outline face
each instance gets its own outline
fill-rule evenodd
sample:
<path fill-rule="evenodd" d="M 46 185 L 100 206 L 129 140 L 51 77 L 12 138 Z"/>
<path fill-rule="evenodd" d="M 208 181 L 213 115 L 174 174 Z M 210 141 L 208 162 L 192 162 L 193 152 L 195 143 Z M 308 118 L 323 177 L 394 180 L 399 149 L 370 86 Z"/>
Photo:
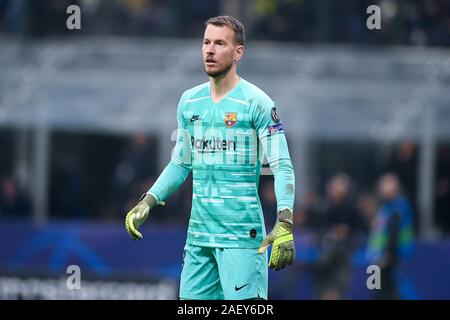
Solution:
<path fill-rule="evenodd" d="M 328 195 L 331 199 L 331 200 L 335 202 L 339 202 L 340 201 L 346 197 L 349 190 L 349 186 L 347 181 L 341 178 L 337 177 L 338 178 L 333 178 L 328 187 Z"/>
<path fill-rule="evenodd" d="M 234 31 L 227 26 L 222 26 L 208 25 L 205 30 L 202 49 L 204 67 L 207 75 L 214 78 L 226 75 L 228 72 L 242 56 L 244 50 L 242 45 L 237 45 L 234 40 Z"/>
<path fill-rule="evenodd" d="M 399 194 L 400 190 L 400 185 L 398 180 L 396 176 L 392 175 L 387 175 L 383 177 L 382 177 L 380 181 L 378 186 L 380 195 L 384 200 L 389 200 L 393 199 Z"/>

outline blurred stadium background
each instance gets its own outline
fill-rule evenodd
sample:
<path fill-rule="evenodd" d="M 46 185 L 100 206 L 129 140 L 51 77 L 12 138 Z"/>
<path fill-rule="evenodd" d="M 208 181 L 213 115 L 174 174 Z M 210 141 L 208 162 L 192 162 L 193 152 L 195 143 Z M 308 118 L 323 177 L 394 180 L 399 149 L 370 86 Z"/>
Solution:
<path fill-rule="evenodd" d="M 206 81 L 201 62 L 200 48 L 204 21 L 211 16 L 228 13 L 240 19 L 246 27 L 248 42 L 245 56 L 239 67 L 241 76 L 261 87 L 276 101 L 288 138 L 297 178 L 296 221 L 297 258 L 294 265 L 278 273 L 270 272 L 269 296 L 273 299 L 373 299 L 375 294 L 366 287 L 368 256 L 373 222 L 385 200 L 376 193 L 379 177 L 388 172 L 396 175 L 412 208 L 413 239 L 409 239 L 410 254 L 398 255 L 397 297 L 403 299 L 450 299 L 450 49 L 450 1 L 338 0 L 185 0 L 0 0 L 0 299 L 53 299 L 70 298 L 105 299 L 176 299 L 191 196 L 191 183 L 187 183 L 168 200 L 166 206 L 156 208 L 144 227 L 144 241 L 131 242 L 123 226 L 124 215 L 155 180 L 169 159 L 174 140 L 176 105 L 183 90 Z M 276 212 L 271 175 L 261 176 L 260 194 L 268 227 L 273 223 Z M 373 3 L 381 8 L 381 30 L 366 29 L 366 8 Z M 66 30 L 67 6 L 75 4 L 81 7 L 81 30 Z M 67 266 L 78 265 L 81 269 L 81 290 L 66 289 Z"/>

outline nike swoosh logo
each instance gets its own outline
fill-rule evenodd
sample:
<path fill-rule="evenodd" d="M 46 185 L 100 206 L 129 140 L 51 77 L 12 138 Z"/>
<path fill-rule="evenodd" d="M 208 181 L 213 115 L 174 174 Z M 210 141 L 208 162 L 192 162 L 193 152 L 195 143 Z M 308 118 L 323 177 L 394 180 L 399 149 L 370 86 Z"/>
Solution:
<path fill-rule="evenodd" d="M 235 291 L 238 291 L 247 286 L 249 283 L 246 284 L 240 287 L 235 286 Z"/>
<path fill-rule="evenodd" d="M 190 122 L 193 122 L 199 120 L 199 115 L 193 115 L 191 119 L 190 118 Z"/>

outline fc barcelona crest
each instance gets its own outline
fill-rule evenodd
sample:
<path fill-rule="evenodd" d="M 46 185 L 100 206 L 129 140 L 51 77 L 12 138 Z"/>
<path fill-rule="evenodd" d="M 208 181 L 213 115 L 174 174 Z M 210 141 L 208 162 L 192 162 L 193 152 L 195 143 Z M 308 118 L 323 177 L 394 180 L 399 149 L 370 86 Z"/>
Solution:
<path fill-rule="evenodd" d="M 237 113 L 235 112 L 227 112 L 225 116 L 225 117 L 224 121 L 227 128 L 231 128 L 232 127 L 237 123 Z"/>

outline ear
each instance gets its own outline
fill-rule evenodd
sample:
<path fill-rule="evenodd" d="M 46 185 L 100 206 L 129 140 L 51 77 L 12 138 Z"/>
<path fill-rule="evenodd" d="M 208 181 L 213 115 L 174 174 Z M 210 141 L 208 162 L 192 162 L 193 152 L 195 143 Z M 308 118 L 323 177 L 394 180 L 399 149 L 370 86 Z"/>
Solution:
<path fill-rule="evenodd" d="M 238 45 L 235 50 L 234 60 L 237 61 L 239 61 L 242 57 L 244 53 L 244 46 L 242 45 Z"/>

